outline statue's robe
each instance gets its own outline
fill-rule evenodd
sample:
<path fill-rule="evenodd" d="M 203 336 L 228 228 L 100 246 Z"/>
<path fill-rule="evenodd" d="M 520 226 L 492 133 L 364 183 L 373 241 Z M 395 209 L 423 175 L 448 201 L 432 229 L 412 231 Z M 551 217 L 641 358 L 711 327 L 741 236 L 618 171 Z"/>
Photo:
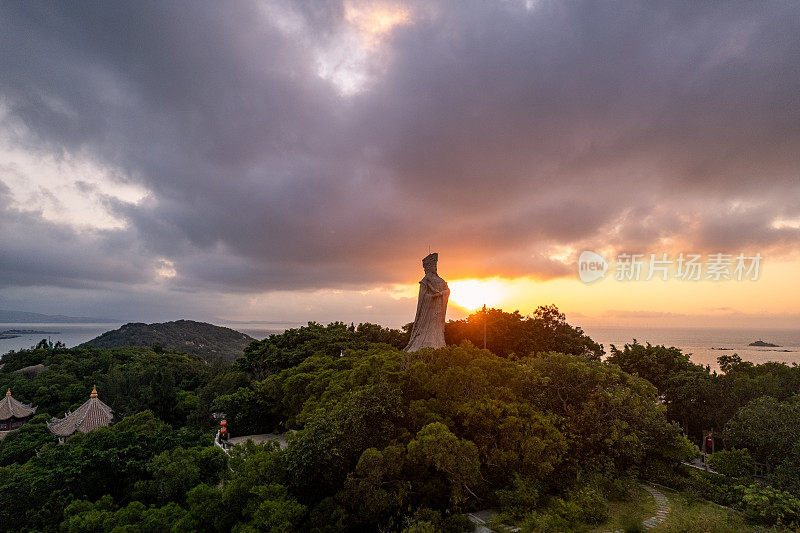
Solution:
<path fill-rule="evenodd" d="M 408 352 L 413 352 L 423 348 L 439 348 L 445 346 L 444 331 L 445 317 L 450 291 L 446 282 L 436 274 L 428 273 L 420 282 L 420 289 L 418 299 L 418 304 L 410 340 L 405 349 Z"/>

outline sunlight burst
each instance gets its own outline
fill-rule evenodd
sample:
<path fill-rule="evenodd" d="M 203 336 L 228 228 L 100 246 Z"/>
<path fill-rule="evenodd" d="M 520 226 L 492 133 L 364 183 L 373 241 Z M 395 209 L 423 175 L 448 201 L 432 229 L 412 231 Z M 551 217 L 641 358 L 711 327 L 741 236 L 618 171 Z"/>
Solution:
<path fill-rule="evenodd" d="M 497 306 L 507 296 L 508 290 L 503 281 L 498 278 L 490 279 L 475 279 L 457 280 L 448 283 L 451 291 L 450 298 L 454 303 L 468 310 L 474 310 L 479 308 L 485 304 L 488 306 Z"/>

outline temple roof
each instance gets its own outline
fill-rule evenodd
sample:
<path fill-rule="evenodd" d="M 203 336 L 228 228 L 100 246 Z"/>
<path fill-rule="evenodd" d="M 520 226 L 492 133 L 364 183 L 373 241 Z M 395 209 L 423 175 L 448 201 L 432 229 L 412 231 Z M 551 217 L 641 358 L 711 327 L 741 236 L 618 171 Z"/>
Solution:
<path fill-rule="evenodd" d="M 55 435 L 61 437 L 67 437 L 77 432 L 86 433 L 100 427 L 108 426 L 113 416 L 113 410 L 99 399 L 97 393 L 96 388 L 93 388 L 90 398 L 73 412 L 67 413 L 65 417 L 61 419 L 54 418 L 48 425 L 48 429 Z"/>
<path fill-rule="evenodd" d="M 12 397 L 9 389 L 4 397 L 0 401 L 0 420 L 7 420 L 13 417 L 20 419 L 25 418 L 34 414 L 37 408 L 22 403 Z"/>

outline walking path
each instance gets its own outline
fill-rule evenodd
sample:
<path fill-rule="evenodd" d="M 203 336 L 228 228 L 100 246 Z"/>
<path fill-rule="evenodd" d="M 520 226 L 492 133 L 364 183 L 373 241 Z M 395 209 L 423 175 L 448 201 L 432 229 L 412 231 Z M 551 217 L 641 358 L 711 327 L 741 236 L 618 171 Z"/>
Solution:
<path fill-rule="evenodd" d="M 642 488 L 652 495 L 656 502 L 657 506 L 657 511 L 655 515 L 642 522 L 645 529 L 651 529 L 662 523 L 665 519 L 670 510 L 669 502 L 668 498 L 654 487 L 649 485 L 639 484 Z"/>
<path fill-rule="evenodd" d="M 495 533 L 494 531 L 486 526 L 487 520 L 483 518 L 481 518 L 480 514 L 488 514 L 488 511 L 481 511 L 477 513 L 472 513 L 468 514 L 468 518 L 474 525 L 473 533 Z"/>
<path fill-rule="evenodd" d="M 665 520 L 667 515 L 670 511 L 669 501 L 667 497 L 653 486 L 642 483 L 640 483 L 640 487 L 649 493 L 655 500 L 657 507 L 656 514 L 653 516 L 643 521 L 642 524 L 645 530 L 649 530 L 654 528 L 659 525 Z M 617 530 L 612 533 L 623 533 L 622 530 Z"/>
<path fill-rule="evenodd" d="M 231 437 L 228 442 L 231 446 L 234 445 L 243 443 L 248 440 L 252 441 L 256 444 L 272 441 L 277 442 L 281 449 L 286 449 L 288 445 L 286 433 L 279 434 L 277 433 L 271 433 L 269 434 L 259 434 L 236 437 Z"/>
<path fill-rule="evenodd" d="M 487 525 L 496 513 L 493 509 L 487 509 L 479 511 L 468 514 L 468 518 L 475 526 L 474 533 L 498 533 L 494 530 L 489 528 Z M 503 526 L 501 531 L 506 532 L 518 533 L 522 529 L 518 527 Z"/>
<path fill-rule="evenodd" d="M 287 438 L 287 433 L 279 433 L 261 434 L 233 437 L 226 441 L 222 441 L 220 438 L 220 433 L 218 430 L 213 443 L 227 453 L 232 446 L 237 444 L 241 444 L 248 440 L 252 441 L 256 444 L 272 441 L 277 442 L 280 448 L 285 450 L 288 445 Z"/>
<path fill-rule="evenodd" d="M 721 475 L 717 472 L 709 467 L 703 460 L 699 458 L 694 458 L 691 462 L 683 461 L 682 464 L 700 470 L 706 471 L 714 474 Z"/>

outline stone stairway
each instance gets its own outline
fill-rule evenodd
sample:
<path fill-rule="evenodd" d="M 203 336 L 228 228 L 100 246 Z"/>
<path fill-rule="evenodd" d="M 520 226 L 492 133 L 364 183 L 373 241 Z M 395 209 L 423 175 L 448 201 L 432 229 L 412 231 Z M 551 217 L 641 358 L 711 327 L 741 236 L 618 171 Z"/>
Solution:
<path fill-rule="evenodd" d="M 669 501 L 667 497 L 653 486 L 642 483 L 640 483 L 640 487 L 651 495 L 655 500 L 657 507 L 656 514 L 642 522 L 644 529 L 649 530 L 655 528 L 663 522 L 670 511 Z M 620 530 L 617 530 L 611 533 L 624 533 Z"/>

